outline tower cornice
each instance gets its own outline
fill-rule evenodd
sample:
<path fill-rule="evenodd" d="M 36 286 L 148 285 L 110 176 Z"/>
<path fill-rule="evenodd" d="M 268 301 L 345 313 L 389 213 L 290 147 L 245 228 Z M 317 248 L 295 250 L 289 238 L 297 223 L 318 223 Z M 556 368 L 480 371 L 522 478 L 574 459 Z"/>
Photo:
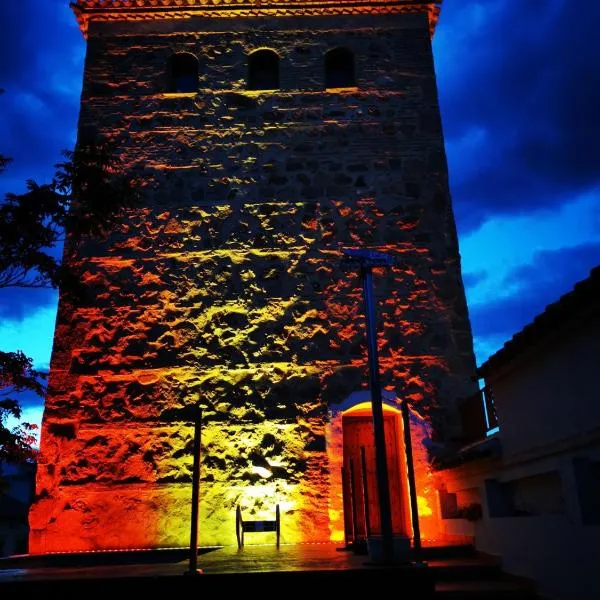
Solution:
<path fill-rule="evenodd" d="M 307 16 L 389 14 L 427 14 L 432 35 L 438 18 L 442 0 L 341 0 L 335 1 L 325 0 L 77 0 L 70 4 L 77 17 L 82 32 L 86 35 L 91 21 L 144 21 L 162 19 L 187 19 L 201 16 L 215 18 L 256 17 L 261 16 L 282 17 Z"/>

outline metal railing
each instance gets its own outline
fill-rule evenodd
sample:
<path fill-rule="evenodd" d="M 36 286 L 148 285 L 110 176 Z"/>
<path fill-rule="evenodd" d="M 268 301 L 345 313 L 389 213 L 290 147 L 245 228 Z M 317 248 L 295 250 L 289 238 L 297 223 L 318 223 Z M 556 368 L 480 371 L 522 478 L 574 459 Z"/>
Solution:
<path fill-rule="evenodd" d="M 460 406 L 460 410 L 463 434 L 463 438 L 466 443 L 485 438 L 491 430 L 496 429 L 499 425 L 496 410 L 494 395 L 491 387 L 488 385 L 479 390 L 473 395 L 465 399 Z"/>

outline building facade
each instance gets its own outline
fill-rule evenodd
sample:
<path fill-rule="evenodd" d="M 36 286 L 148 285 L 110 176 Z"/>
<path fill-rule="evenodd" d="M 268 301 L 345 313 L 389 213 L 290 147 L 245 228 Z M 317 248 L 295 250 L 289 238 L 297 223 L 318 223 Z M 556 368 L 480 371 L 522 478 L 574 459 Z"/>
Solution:
<path fill-rule="evenodd" d="M 535 581 L 542 597 L 560 600 L 576 600 L 600 595 L 596 558 L 600 535 L 600 413 L 598 387 L 594 376 L 600 354 L 600 267 L 595 267 L 588 278 L 578 283 L 573 290 L 552 304 L 481 366 L 479 373 L 493 394 L 499 429 L 485 440 L 466 449 L 462 458 L 449 468 L 438 471 L 442 505 L 452 509 L 442 516 L 441 528 L 451 534 L 472 536 L 479 551 L 500 557 L 506 571 Z M 479 515 L 471 509 L 480 506 Z"/>
<path fill-rule="evenodd" d="M 81 0 L 72 5 L 88 42 L 79 125 L 79 139 L 111 139 L 127 167 L 145 182 L 144 206 L 131 211 L 105 241 L 82 245 L 77 259 L 90 300 L 75 306 L 61 295 L 42 432 L 36 501 L 31 512 L 31 552 L 186 545 L 189 533 L 192 451 L 191 409 L 199 403 L 203 411 L 200 544 L 233 544 L 237 504 L 248 517 L 268 518 L 280 504 L 283 543 L 340 541 L 348 534 L 347 509 L 351 491 L 341 475 L 366 447 L 368 466 L 372 461 L 366 340 L 359 273 L 341 268 L 341 248 L 369 248 L 393 255 L 395 267 L 375 272 L 380 354 L 395 531 L 411 535 L 398 403 L 411 402 L 421 524 L 425 537 L 436 535 L 434 488 L 428 466 L 428 438 L 442 443 L 461 434 L 455 403 L 472 393 L 475 366 L 450 197 L 431 43 L 439 2 L 399 0 L 372 5 L 353 0 L 337 3 L 278 1 L 225 3 L 194 0 Z M 374 490 L 373 472 L 367 465 L 367 484 Z"/>

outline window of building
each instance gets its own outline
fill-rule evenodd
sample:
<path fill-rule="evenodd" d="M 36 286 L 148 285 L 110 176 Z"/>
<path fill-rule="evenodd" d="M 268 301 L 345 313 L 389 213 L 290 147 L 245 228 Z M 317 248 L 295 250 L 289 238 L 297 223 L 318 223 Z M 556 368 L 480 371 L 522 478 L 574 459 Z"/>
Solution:
<path fill-rule="evenodd" d="M 573 465 L 582 520 L 583 525 L 592 525 L 596 526 L 600 525 L 600 461 L 594 461 L 587 457 L 577 457 L 573 459 Z"/>
<path fill-rule="evenodd" d="M 354 87 L 356 84 L 355 75 L 354 54 L 349 50 L 345 48 L 336 48 L 327 52 L 325 56 L 325 86 L 327 89 L 332 88 L 339 88 Z"/>
<path fill-rule="evenodd" d="M 261 49 L 250 54 L 248 60 L 248 90 L 273 90 L 279 88 L 279 57 L 276 52 L 266 49 Z"/>
<path fill-rule="evenodd" d="M 172 93 L 193 93 L 198 91 L 198 61 L 196 57 L 189 53 L 177 53 L 170 57 L 169 62 L 169 82 L 168 91 Z"/>
<path fill-rule="evenodd" d="M 467 488 L 450 493 L 446 489 L 444 485 L 440 490 L 438 490 L 440 505 L 442 519 L 458 519 L 477 520 L 482 517 L 482 505 L 480 492 L 478 488 Z"/>
<path fill-rule="evenodd" d="M 524 516 L 536 516 L 554 514 L 564 514 L 566 510 L 565 500 L 563 492 L 561 475 L 557 470 L 539 474 L 504 482 L 492 479 L 485 481 L 487 500 L 490 518 Z"/>

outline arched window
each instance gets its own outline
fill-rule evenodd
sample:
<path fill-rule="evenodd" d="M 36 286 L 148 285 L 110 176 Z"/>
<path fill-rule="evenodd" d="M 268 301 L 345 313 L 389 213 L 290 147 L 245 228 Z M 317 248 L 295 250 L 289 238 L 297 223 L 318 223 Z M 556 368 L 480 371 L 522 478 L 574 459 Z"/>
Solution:
<path fill-rule="evenodd" d="M 339 88 L 352 87 L 356 85 L 355 80 L 354 56 L 352 52 L 345 48 L 336 48 L 327 52 L 325 56 L 325 88 Z"/>
<path fill-rule="evenodd" d="M 176 53 L 169 58 L 169 84 L 168 91 L 174 93 L 190 93 L 197 92 L 198 88 L 198 61 L 196 57 L 189 53 Z"/>
<path fill-rule="evenodd" d="M 273 90 L 279 88 L 279 57 L 276 52 L 266 49 L 261 49 L 250 54 L 248 58 L 248 89 L 253 90 Z"/>

